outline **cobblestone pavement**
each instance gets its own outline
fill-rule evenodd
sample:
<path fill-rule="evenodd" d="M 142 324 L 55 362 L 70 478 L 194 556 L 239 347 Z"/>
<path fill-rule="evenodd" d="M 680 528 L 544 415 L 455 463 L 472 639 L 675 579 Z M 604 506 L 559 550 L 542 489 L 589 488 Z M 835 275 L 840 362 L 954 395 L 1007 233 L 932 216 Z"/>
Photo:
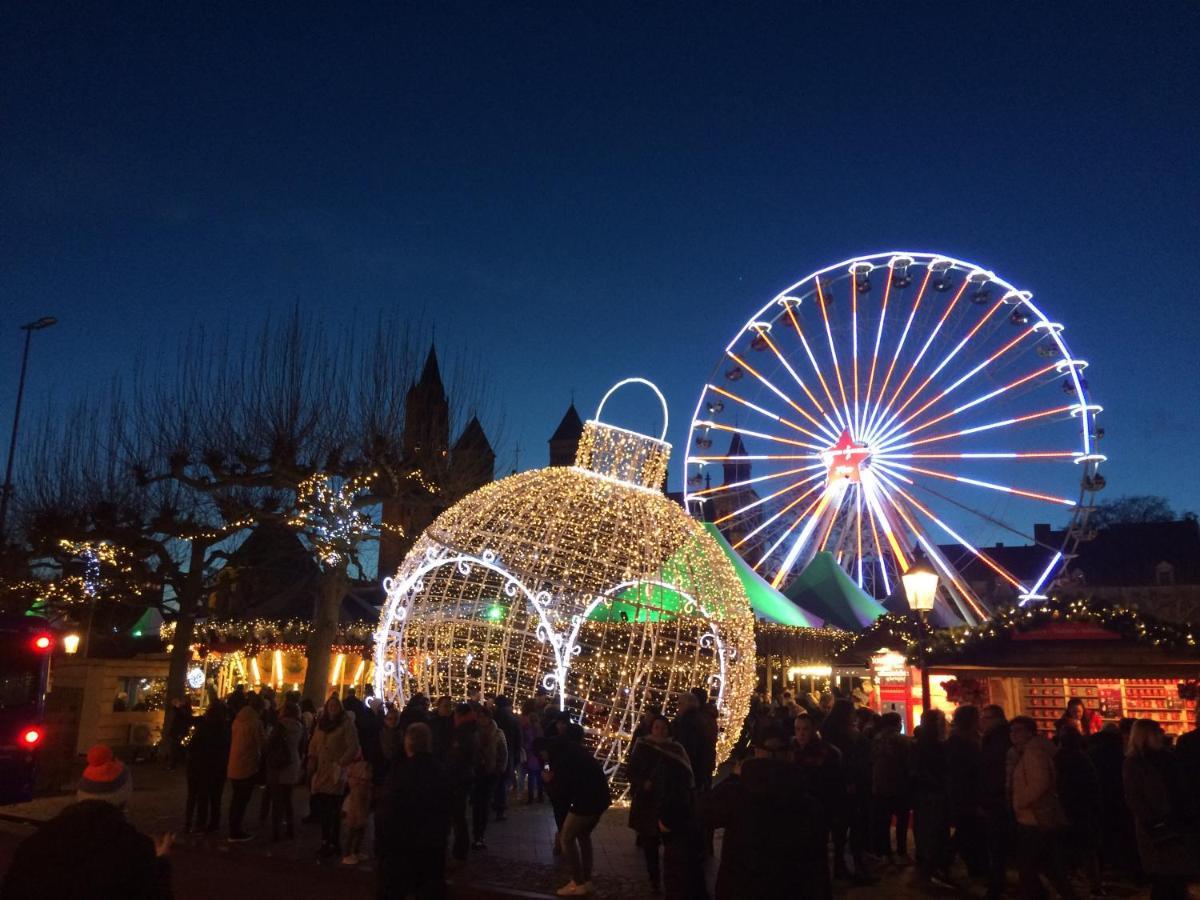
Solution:
<path fill-rule="evenodd" d="M 173 856 L 176 896 L 182 900 L 209 900 L 217 892 L 230 900 L 268 896 L 327 897 L 331 889 L 351 887 L 358 896 L 369 895 L 374 885 L 373 863 L 369 861 L 352 868 L 336 862 L 318 862 L 315 853 L 320 840 L 315 825 L 301 826 L 295 840 L 271 843 L 263 828 L 256 840 L 234 846 L 219 837 L 178 835 Z M 526 805 L 522 797 L 510 807 L 506 821 L 489 823 L 485 850 L 473 852 L 468 862 L 449 870 L 454 898 L 548 897 L 570 877 L 553 851 L 554 826 L 549 804 Z M 596 897 L 635 900 L 652 897 L 640 854 L 625 823 L 625 809 L 611 809 L 594 832 Z M 184 780 L 181 772 L 169 772 L 156 763 L 134 766 L 134 792 L 128 811 L 132 822 L 149 835 L 179 830 L 184 802 Z M 849 900 L 883 897 L 983 896 L 979 885 L 924 893 L 911 884 L 911 868 L 883 868 L 872 885 L 835 884 L 835 896 Z M 74 799 L 70 795 L 39 798 L 29 803 L 0 807 L 0 868 L 4 867 L 13 846 L 39 822 L 50 818 Z M 1120 900 L 1148 895 L 1129 885 L 1113 885 L 1112 895 Z M 260 809 L 261 790 L 254 797 L 246 818 L 252 831 Z M 306 807 L 306 796 L 299 792 L 295 803 L 301 815 Z M 708 863 L 710 883 L 715 873 L 715 862 Z"/>

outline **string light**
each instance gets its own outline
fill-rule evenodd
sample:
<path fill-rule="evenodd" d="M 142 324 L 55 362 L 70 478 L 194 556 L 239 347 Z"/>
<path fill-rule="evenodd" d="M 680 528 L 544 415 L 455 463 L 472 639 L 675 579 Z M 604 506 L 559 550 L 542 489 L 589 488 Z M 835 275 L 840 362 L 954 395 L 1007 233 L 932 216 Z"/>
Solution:
<path fill-rule="evenodd" d="M 378 536 L 383 530 L 403 534 L 398 526 L 377 523 L 361 508 L 371 496 L 370 487 L 377 473 L 338 481 L 324 472 L 318 472 L 303 480 L 296 490 L 296 512 L 288 524 L 303 530 L 322 561 L 329 566 L 336 566 L 351 556 L 361 541 Z"/>
<path fill-rule="evenodd" d="M 625 789 L 624 762 L 636 724 L 650 705 L 673 717 L 683 693 L 704 686 L 718 707 L 719 753 L 724 759 L 737 739 L 754 684 L 754 617 L 733 565 L 702 526 L 661 493 L 671 446 L 664 441 L 593 420 L 586 422 L 574 465 L 521 473 L 483 487 L 452 506 L 426 530 L 390 581 L 375 646 L 376 694 L 400 702 L 415 692 L 461 697 L 474 690 L 523 700 L 543 691 L 584 726 L 587 745 L 602 762 L 618 794 Z"/>

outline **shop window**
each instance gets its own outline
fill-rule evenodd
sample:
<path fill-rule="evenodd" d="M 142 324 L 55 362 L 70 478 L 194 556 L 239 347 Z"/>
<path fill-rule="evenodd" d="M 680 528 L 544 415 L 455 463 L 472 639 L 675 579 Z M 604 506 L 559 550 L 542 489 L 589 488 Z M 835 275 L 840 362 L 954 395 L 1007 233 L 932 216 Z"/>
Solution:
<path fill-rule="evenodd" d="M 113 710 L 117 712 L 130 711 L 150 711 L 164 708 L 166 693 L 166 679 L 149 676 L 130 676 L 118 679 L 118 688 L 113 703 Z"/>
<path fill-rule="evenodd" d="M 1171 563 L 1164 560 L 1159 562 L 1155 567 L 1155 582 L 1157 586 L 1173 586 L 1175 583 L 1175 568 Z"/>

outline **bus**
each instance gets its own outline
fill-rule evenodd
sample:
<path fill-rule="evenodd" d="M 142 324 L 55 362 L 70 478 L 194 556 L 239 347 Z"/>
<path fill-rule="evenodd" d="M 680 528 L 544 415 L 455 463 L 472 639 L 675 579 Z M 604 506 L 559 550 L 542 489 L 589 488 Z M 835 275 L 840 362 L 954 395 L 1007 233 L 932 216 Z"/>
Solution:
<path fill-rule="evenodd" d="M 0 803 L 22 802 L 32 798 L 35 783 L 37 754 L 44 737 L 43 720 L 51 654 L 56 639 L 45 619 L 33 617 L 0 617 Z"/>

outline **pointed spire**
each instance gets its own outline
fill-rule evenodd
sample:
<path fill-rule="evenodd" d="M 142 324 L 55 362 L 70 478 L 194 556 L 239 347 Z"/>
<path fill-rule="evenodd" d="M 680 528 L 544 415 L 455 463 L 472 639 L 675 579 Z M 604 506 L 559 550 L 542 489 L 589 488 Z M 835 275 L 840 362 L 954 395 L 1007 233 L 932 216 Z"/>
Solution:
<path fill-rule="evenodd" d="M 574 464 L 576 452 L 584 430 L 584 426 L 572 399 L 571 403 L 555 431 L 548 441 L 549 447 L 550 465 L 569 466 Z"/>
<path fill-rule="evenodd" d="M 424 386 L 435 386 L 440 389 L 442 388 L 442 383 L 439 366 L 436 353 L 436 345 L 432 342 L 424 365 L 419 383 Z"/>
<path fill-rule="evenodd" d="M 744 462 L 729 459 L 723 463 L 723 484 L 730 484 L 745 481 L 750 478 L 751 466 L 748 460 Z M 735 432 L 731 440 L 727 454 L 728 457 L 744 457 L 748 455 L 741 433 Z"/>

